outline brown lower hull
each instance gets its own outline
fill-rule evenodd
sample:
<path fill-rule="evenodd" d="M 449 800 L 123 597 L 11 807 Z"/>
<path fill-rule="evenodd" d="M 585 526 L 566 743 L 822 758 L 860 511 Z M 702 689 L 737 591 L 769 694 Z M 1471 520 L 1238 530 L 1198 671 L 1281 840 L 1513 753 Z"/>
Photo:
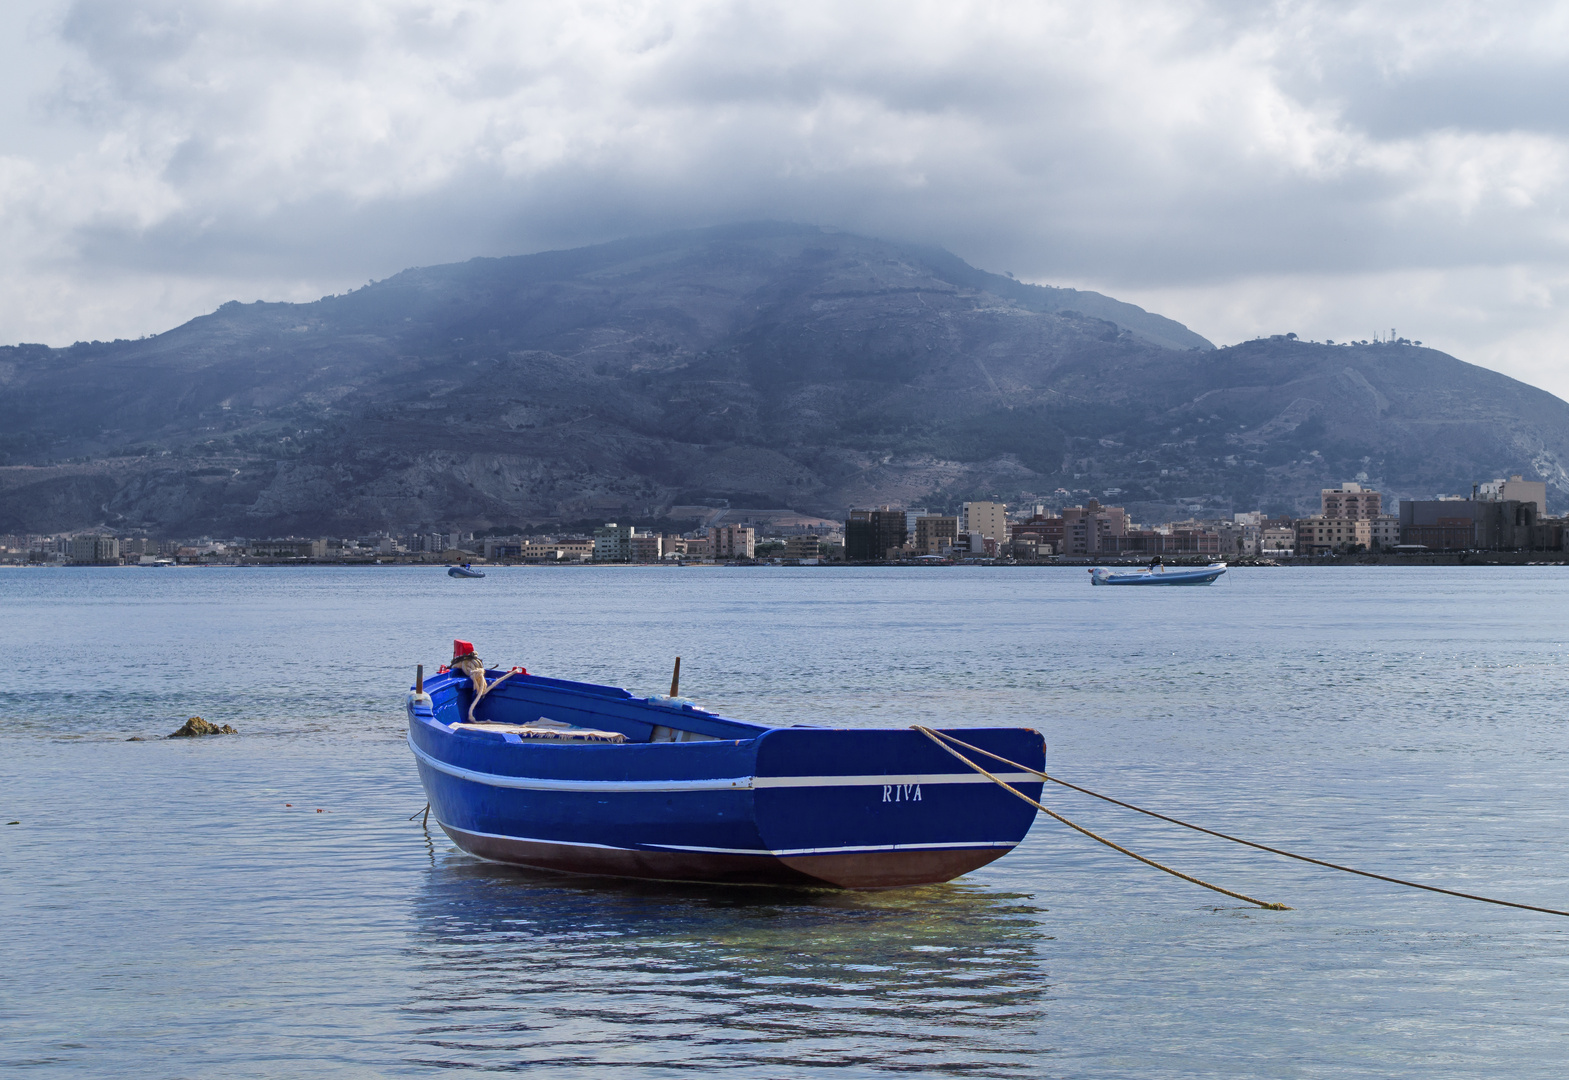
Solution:
<path fill-rule="evenodd" d="M 883 851 L 780 856 L 697 852 L 664 852 L 579 846 L 475 834 L 445 825 L 441 827 L 462 850 L 491 861 L 578 875 L 729 884 L 860 889 L 879 889 L 945 882 L 993 861 L 1012 849 L 999 847 L 971 849 Z"/>

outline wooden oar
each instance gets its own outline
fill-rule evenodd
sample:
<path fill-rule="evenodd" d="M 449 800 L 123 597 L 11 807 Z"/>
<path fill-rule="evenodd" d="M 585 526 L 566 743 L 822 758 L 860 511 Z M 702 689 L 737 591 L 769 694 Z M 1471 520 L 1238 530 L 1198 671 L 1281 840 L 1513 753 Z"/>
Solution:
<path fill-rule="evenodd" d="M 680 674 L 681 658 L 677 656 L 674 663 L 674 668 L 670 688 L 669 695 L 672 699 L 678 696 L 679 680 Z"/>

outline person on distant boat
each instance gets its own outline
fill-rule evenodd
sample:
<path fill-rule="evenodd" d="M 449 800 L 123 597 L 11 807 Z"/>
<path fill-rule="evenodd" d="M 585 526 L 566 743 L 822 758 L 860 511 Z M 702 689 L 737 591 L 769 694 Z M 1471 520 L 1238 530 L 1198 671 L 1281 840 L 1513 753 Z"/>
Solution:
<path fill-rule="evenodd" d="M 1151 573 L 1158 572 L 1163 572 L 1163 567 L 1161 557 L 1157 553 L 1153 558 L 1149 568 Z"/>

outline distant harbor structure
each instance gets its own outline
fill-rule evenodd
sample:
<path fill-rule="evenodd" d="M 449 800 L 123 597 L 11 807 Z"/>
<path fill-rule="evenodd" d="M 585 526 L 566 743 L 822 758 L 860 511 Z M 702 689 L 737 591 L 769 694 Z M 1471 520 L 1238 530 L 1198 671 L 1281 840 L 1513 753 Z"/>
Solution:
<path fill-rule="evenodd" d="M 1400 545 L 1436 551 L 1479 550 L 1563 550 L 1564 533 L 1563 521 L 1545 518 L 1546 482 L 1524 480 L 1519 474 L 1506 479 L 1475 485 L 1471 497 L 1441 496 L 1432 500 L 1402 500 L 1400 507 Z"/>

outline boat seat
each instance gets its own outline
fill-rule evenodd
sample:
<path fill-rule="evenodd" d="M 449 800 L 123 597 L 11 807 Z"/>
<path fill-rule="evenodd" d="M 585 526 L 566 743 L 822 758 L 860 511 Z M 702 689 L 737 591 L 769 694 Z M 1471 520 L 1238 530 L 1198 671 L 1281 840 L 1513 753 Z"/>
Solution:
<path fill-rule="evenodd" d="M 717 737 L 661 725 L 654 725 L 648 741 L 652 743 L 670 742 L 716 741 Z"/>
<path fill-rule="evenodd" d="M 522 724 L 480 722 L 451 724 L 451 729 L 485 731 L 515 735 L 522 739 L 557 741 L 616 743 L 626 743 L 626 736 L 618 732 L 576 727 L 541 717 L 539 721 Z"/>

